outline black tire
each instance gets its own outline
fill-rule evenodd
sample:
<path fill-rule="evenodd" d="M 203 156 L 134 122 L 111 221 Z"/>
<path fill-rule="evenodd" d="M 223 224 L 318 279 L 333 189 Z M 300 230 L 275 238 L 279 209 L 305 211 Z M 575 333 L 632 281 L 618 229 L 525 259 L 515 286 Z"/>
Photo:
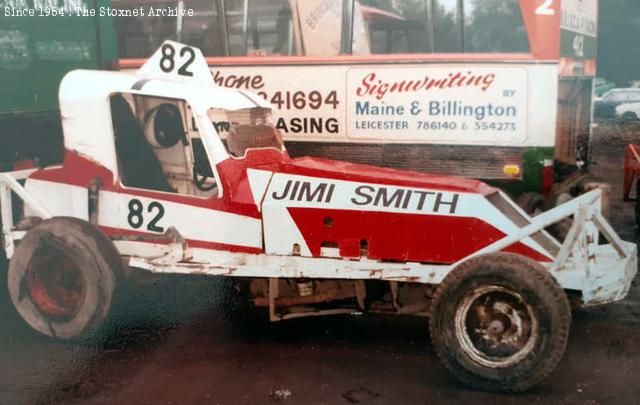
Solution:
<path fill-rule="evenodd" d="M 564 353 L 568 339 L 571 320 L 571 310 L 565 293 L 553 277 L 538 263 L 520 255 L 508 253 L 498 253 L 479 256 L 462 263 L 446 276 L 434 295 L 432 315 L 430 319 L 430 333 L 436 352 L 447 369 L 457 378 L 473 388 L 491 391 L 508 392 L 521 392 L 540 382 L 554 370 Z M 497 338 L 499 344 L 493 347 L 488 343 Z M 518 339 L 517 331 L 521 332 L 522 339 Z M 486 308 L 491 303 L 491 311 Z"/>
<path fill-rule="evenodd" d="M 640 227 L 640 180 L 636 180 L 636 199 L 634 207 L 635 209 L 635 221 L 637 226 Z"/>
<path fill-rule="evenodd" d="M 570 200 L 572 198 L 570 194 L 566 193 L 563 193 L 553 199 L 550 203 L 545 201 L 545 199 L 540 193 L 532 192 L 527 192 L 515 198 L 514 200 L 526 213 L 532 217 L 540 214 L 545 211 L 545 203 L 549 203 L 549 209 Z M 566 218 L 545 229 L 555 237 L 561 241 L 563 241 L 568 233 L 572 225 L 572 221 L 570 218 Z"/>
<path fill-rule="evenodd" d="M 0 247 L 0 304 L 4 303 L 6 298 L 8 297 L 7 282 L 7 274 L 8 264 L 5 253 L 3 237 L 0 234 L 0 244 L 2 244 Z M 0 224 L 1 227 L 1 221 Z"/>
<path fill-rule="evenodd" d="M 86 340 L 97 336 L 105 325 L 124 284 L 121 258 L 112 241 L 90 223 L 75 218 L 57 217 L 42 222 L 27 233 L 18 245 L 9 263 L 8 280 L 9 293 L 14 306 L 24 321 L 35 330 L 47 336 L 68 340 Z"/>
<path fill-rule="evenodd" d="M 622 120 L 626 122 L 629 122 L 638 120 L 638 117 L 636 113 L 631 111 L 625 111 L 621 116 Z"/>
<path fill-rule="evenodd" d="M 531 216 L 535 216 L 543 211 L 544 198 L 541 193 L 532 192 L 528 192 L 520 195 L 514 199 L 514 202 L 524 210 L 528 214 Z"/>
<path fill-rule="evenodd" d="M 550 227 L 549 231 L 559 240 L 563 242 L 566 237 L 573 224 L 573 219 L 569 218 L 564 218 Z M 569 201 L 574 198 L 568 193 L 562 193 L 557 196 L 554 203 L 554 207 L 562 204 Z"/>

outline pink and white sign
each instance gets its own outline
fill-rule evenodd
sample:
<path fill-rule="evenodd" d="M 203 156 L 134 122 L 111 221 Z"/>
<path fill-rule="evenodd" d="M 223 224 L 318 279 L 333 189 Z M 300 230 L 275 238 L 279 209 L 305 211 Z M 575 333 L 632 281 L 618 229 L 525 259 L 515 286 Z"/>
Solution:
<path fill-rule="evenodd" d="M 526 135 L 527 107 L 527 72 L 524 68 L 462 67 L 431 67 L 358 68 L 349 70 L 347 76 L 347 137 L 357 139 L 376 139 L 385 138 L 391 140 L 420 142 L 425 140 L 456 143 L 483 140 L 487 142 L 522 142 Z"/>

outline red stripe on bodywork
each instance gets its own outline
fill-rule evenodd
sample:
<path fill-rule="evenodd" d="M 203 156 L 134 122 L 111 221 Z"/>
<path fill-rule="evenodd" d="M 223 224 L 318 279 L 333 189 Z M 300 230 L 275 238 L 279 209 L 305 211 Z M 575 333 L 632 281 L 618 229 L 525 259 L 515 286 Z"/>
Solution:
<path fill-rule="evenodd" d="M 416 54 L 397 54 L 318 56 L 242 56 L 220 57 L 206 57 L 205 59 L 210 68 L 221 66 L 243 66 L 270 65 L 274 66 L 309 65 L 323 65 L 332 64 L 336 65 L 361 64 L 383 64 L 451 62 L 528 62 L 537 59 L 530 53 L 420 53 Z M 149 59 L 140 58 L 128 58 L 118 60 L 118 69 L 138 69 Z"/>
<path fill-rule="evenodd" d="M 33 173 L 29 178 L 89 188 L 94 179 L 99 178 L 102 182 L 102 190 L 118 193 L 138 196 L 226 212 L 258 219 L 262 217 L 251 196 L 245 169 L 246 164 L 243 160 L 235 163 L 234 168 L 236 172 L 235 176 L 227 176 L 227 180 L 224 185 L 227 193 L 223 198 L 214 197 L 206 198 L 188 195 L 125 187 L 120 182 L 115 180 L 112 172 L 103 166 L 73 151 L 66 151 L 64 159 L 64 165 L 60 167 L 44 169 Z M 233 199 L 234 195 L 240 196 L 237 201 Z M 234 164 L 232 161 L 225 164 Z"/>
<path fill-rule="evenodd" d="M 359 257 L 361 242 L 366 241 L 368 252 L 366 257 L 376 260 L 390 260 L 445 264 L 453 263 L 504 237 L 504 233 L 487 223 L 476 218 L 415 214 L 342 210 L 290 207 L 288 210 L 304 238 L 313 256 L 320 256 L 322 243 L 339 246 L 341 257 Z M 540 262 L 549 262 L 550 258 L 519 242 L 503 250 L 520 254 Z"/>
<path fill-rule="evenodd" d="M 140 237 L 151 236 L 156 237 L 153 239 L 130 239 L 126 241 L 166 245 L 170 244 L 172 240 L 156 238 L 163 235 L 116 228 L 103 226 L 98 226 L 102 231 L 110 237 L 117 240 L 117 237 Z M 260 248 L 250 247 L 198 240 L 187 239 L 186 241 L 189 248 L 199 248 L 213 250 L 220 250 L 232 252 L 258 254 L 264 251 Z"/>
<path fill-rule="evenodd" d="M 284 161 L 278 171 L 282 173 L 330 179 L 386 185 L 391 186 L 412 187 L 455 192 L 465 192 L 486 195 L 498 190 L 480 181 L 476 180 L 450 176 L 400 170 L 388 168 L 308 157 Z"/>

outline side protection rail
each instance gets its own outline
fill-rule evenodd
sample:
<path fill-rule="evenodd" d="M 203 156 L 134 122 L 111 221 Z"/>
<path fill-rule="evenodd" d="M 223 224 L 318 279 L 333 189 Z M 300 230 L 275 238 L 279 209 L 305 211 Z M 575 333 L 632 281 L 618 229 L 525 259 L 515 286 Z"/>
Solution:
<path fill-rule="evenodd" d="M 29 169 L 20 171 L 4 172 L 0 172 L 0 216 L 2 224 L 3 247 L 7 258 L 12 258 L 15 246 L 14 241 L 22 238 L 24 232 L 15 230 L 14 223 L 12 193 L 14 193 L 42 219 L 48 219 L 52 216 L 41 204 L 28 193 L 20 182 L 28 177 L 38 169 Z"/>

